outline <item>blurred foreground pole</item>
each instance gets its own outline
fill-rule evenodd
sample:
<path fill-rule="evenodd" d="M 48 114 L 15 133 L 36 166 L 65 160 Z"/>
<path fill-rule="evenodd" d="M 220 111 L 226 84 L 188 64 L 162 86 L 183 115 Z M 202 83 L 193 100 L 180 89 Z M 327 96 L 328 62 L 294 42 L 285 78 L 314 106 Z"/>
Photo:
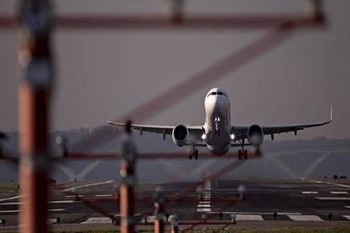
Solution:
<path fill-rule="evenodd" d="M 135 223 L 134 214 L 134 190 L 136 183 L 135 173 L 136 157 L 136 148 L 135 144 L 131 141 L 131 122 L 129 121 L 127 122 L 126 131 L 127 131 L 126 136 L 123 140 L 121 146 L 121 153 L 120 172 L 121 178 L 120 191 L 120 210 L 121 220 L 120 229 L 121 233 L 134 233 L 134 228 Z"/>
<path fill-rule="evenodd" d="M 154 222 L 154 232 L 157 233 L 164 233 L 164 227 L 165 213 L 163 204 L 164 200 L 164 196 L 160 189 L 161 188 L 157 189 L 155 193 L 154 214 L 155 217 Z"/>
<path fill-rule="evenodd" d="M 177 215 L 174 215 L 171 220 L 171 233 L 178 233 L 179 228 L 178 226 L 178 222 Z"/>
<path fill-rule="evenodd" d="M 51 43 L 52 21 L 53 17 L 51 5 L 48 0 L 21 0 L 19 7 L 19 50 L 18 54 L 19 64 L 21 68 L 21 80 L 19 90 L 19 108 L 20 150 L 21 154 L 20 171 L 20 184 L 23 205 L 20 206 L 20 232 L 31 233 L 44 233 L 48 232 L 47 221 L 47 201 L 48 197 L 47 184 L 47 174 L 49 161 L 48 150 L 48 131 L 49 119 L 48 115 L 53 76 L 53 69 L 51 49 Z"/>

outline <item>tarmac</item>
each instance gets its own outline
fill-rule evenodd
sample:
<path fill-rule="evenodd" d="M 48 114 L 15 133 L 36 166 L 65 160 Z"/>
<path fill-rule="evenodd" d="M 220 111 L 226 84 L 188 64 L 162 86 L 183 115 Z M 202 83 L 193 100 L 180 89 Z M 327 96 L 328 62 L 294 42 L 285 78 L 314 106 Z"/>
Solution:
<path fill-rule="evenodd" d="M 191 182 L 186 183 L 150 184 L 140 184 L 136 190 L 135 217 L 138 223 L 138 227 L 151 229 L 154 218 L 154 200 L 155 190 L 159 191 L 164 198 L 164 219 L 169 226 L 170 219 L 176 214 L 181 228 L 223 228 L 227 227 L 238 228 L 264 228 L 303 227 L 320 228 L 341 227 L 350 228 L 350 183 L 345 181 L 317 180 L 283 180 L 279 181 L 273 180 L 219 180 L 217 181 L 208 181 L 203 185 L 198 187 L 197 183 Z M 52 230 L 117 229 L 118 221 L 113 225 L 111 216 L 118 220 L 119 216 L 118 190 L 113 180 L 107 181 L 85 182 L 76 182 L 53 185 L 50 194 L 50 200 L 48 204 L 49 224 Z M 6 226 L 1 228 L 0 231 L 18 231 L 18 207 L 22 204 L 17 189 L 0 192 L 0 219 L 6 219 Z M 106 214 L 98 213 L 96 209 L 100 210 Z M 60 225 L 56 222 L 59 217 Z"/>

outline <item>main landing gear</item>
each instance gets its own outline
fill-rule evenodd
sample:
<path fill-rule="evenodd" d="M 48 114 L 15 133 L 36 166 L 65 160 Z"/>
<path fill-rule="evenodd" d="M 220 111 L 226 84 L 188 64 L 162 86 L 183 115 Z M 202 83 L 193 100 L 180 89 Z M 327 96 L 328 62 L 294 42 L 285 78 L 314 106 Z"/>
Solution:
<path fill-rule="evenodd" d="M 238 159 L 240 160 L 244 159 L 245 161 L 248 157 L 248 151 L 244 149 L 245 143 L 244 139 L 241 140 L 241 145 L 242 149 L 238 151 Z"/>
<path fill-rule="evenodd" d="M 198 160 L 198 150 L 194 148 L 190 151 L 189 155 L 189 159 L 195 158 L 194 159 Z"/>

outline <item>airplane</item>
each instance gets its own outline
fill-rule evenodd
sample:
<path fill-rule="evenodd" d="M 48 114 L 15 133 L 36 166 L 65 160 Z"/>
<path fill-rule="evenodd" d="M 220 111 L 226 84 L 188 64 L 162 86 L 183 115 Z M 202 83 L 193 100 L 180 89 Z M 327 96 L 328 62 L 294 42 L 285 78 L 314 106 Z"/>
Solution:
<path fill-rule="evenodd" d="M 221 88 L 213 88 L 207 92 L 204 100 L 205 118 L 204 125 L 198 125 L 194 126 L 182 124 L 173 126 L 155 125 L 131 124 L 131 129 L 140 130 L 140 136 L 144 132 L 151 132 L 163 134 L 163 139 L 168 135 L 172 135 L 173 142 L 178 146 L 190 146 L 191 148 L 189 155 L 189 159 L 193 158 L 198 159 L 198 151 L 195 147 L 206 147 L 213 154 L 217 156 L 221 156 L 227 153 L 231 147 L 241 147 L 238 153 L 238 159 L 247 159 L 248 153 L 244 146 L 254 146 L 258 151 L 264 139 L 264 135 L 270 135 L 272 140 L 274 140 L 274 135 L 282 133 L 293 132 L 296 136 L 298 131 L 308 128 L 322 126 L 332 122 L 332 107 L 330 114 L 330 120 L 312 124 L 303 124 L 283 126 L 261 126 L 257 124 L 253 124 L 250 126 L 240 126 L 231 124 L 230 107 L 230 102 L 226 93 Z M 114 126 L 125 127 L 126 123 L 120 123 L 111 121 L 107 121 L 108 124 Z"/>

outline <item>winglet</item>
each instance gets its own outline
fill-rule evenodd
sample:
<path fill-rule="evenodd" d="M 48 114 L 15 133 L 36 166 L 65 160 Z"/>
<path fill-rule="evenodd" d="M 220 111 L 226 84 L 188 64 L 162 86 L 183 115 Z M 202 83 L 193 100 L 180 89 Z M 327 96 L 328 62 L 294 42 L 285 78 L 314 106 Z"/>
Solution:
<path fill-rule="evenodd" d="M 330 123 L 333 119 L 333 107 L 331 107 L 330 114 L 330 121 L 329 119 Z"/>

